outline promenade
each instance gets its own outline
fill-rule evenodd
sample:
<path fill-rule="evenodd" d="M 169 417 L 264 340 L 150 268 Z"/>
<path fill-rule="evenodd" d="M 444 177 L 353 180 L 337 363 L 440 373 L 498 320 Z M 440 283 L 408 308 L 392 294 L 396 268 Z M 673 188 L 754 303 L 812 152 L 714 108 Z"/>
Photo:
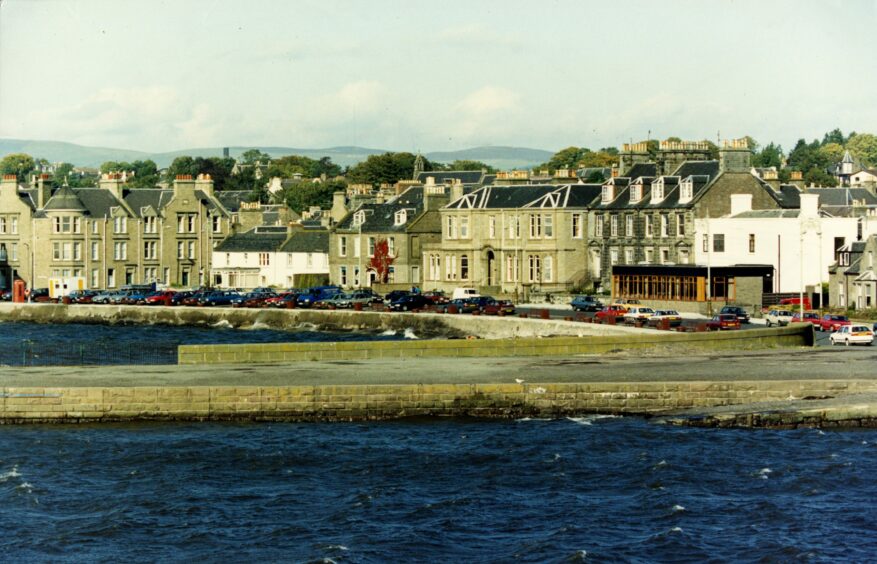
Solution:
<path fill-rule="evenodd" d="M 662 356 L 645 352 L 555 357 L 340 360 L 271 364 L 183 366 L 0 368 L 0 420 L 7 423 L 160 420 L 331 420 L 389 419 L 414 416 L 559 417 L 587 413 L 605 413 L 656 416 L 675 424 L 784 427 L 807 426 L 865 426 L 877 420 L 877 375 L 874 349 L 827 349 L 799 348 Z"/>

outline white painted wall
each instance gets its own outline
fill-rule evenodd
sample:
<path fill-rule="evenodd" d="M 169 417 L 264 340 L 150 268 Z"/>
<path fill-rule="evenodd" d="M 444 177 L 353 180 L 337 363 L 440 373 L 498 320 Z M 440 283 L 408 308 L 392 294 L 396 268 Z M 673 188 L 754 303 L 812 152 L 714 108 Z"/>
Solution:
<path fill-rule="evenodd" d="M 294 276 L 305 274 L 329 274 L 328 253 L 301 253 L 269 252 L 268 265 L 260 265 L 260 252 L 234 252 L 230 253 L 213 251 L 213 271 L 223 274 L 223 286 L 230 286 L 228 272 L 237 273 L 237 282 L 235 286 L 249 289 L 260 286 L 273 286 L 285 288 L 291 286 Z"/>

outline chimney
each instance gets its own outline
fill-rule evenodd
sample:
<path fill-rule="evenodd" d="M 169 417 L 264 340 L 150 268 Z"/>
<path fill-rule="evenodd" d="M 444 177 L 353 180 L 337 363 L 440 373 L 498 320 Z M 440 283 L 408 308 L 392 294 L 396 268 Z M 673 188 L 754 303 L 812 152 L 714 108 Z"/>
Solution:
<path fill-rule="evenodd" d="M 294 233 L 304 231 L 304 226 L 299 222 L 289 222 L 287 225 L 287 237 L 291 237 Z"/>
<path fill-rule="evenodd" d="M 752 202 L 753 196 L 750 194 L 733 194 L 730 196 L 731 202 L 731 210 L 730 215 L 735 216 L 741 213 L 747 212 L 752 210 Z"/>
<path fill-rule="evenodd" d="M 50 175 L 46 174 L 40 174 L 37 183 L 37 205 L 38 209 L 42 209 L 50 198 L 52 193 Z"/>
<path fill-rule="evenodd" d="M 426 186 L 434 186 L 435 184 L 435 177 L 431 176 L 428 176 L 426 179 Z"/>
<path fill-rule="evenodd" d="M 384 202 L 384 193 L 380 190 L 376 195 L 375 203 L 379 204 L 383 204 Z"/>
<path fill-rule="evenodd" d="M 210 174 L 199 174 L 195 183 L 195 188 L 200 190 L 207 194 L 212 198 L 214 194 L 214 184 L 212 178 Z"/>
<path fill-rule="evenodd" d="M 121 201 L 123 198 L 123 190 L 124 184 L 122 180 L 122 175 L 118 173 L 104 173 L 99 180 L 99 187 L 110 191 L 114 195 L 116 199 Z"/>
<path fill-rule="evenodd" d="M 428 190 L 424 189 L 423 196 L 423 210 L 426 211 L 437 209 L 449 203 L 448 191 L 443 187 L 436 188 L 438 189 Z"/>
<path fill-rule="evenodd" d="M 463 197 L 463 184 L 458 181 L 451 186 L 450 195 L 450 202 L 453 202 Z"/>
<path fill-rule="evenodd" d="M 17 180 L 17 176 L 14 174 L 4 174 L 2 177 L 2 182 L 0 192 L 10 189 L 14 190 L 17 194 L 17 189 L 18 185 Z"/>
<path fill-rule="evenodd" d="M 346 205 L 346 195 L 344 191 L 337 191 L 333 193 L 333 201 L 330 213 L 333 222 L 339 222 L 348 212 Z"/>
<path fill-rule="evenodd" d="M 818 194 L 802 194 L 800 196 L 800 209 L 799 218 L 813 218 L 818 217 L 819 205 L 819 198 Z"/>
<path fill-rule="evenodd" d="M 194 199 L 194 192 L 195 184 L 192 175 L 177 175 L 173 183 L 174 198 L 180 197 L 185 198 L 190 198 Z"/>
<path fill-rule="evenodd" d="M 725 172 L 750 172 L 751 168 L 751 156 L 752 152 L 745 137 L 740 139 L 725 140 L 719 150 L 720 171 Z"/>

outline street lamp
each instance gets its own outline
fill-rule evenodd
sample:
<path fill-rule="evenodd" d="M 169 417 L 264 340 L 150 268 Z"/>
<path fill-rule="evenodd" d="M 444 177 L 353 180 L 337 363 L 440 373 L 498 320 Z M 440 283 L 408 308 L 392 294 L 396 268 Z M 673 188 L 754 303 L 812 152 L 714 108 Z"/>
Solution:
<path fill-rule="evenodd" d="M 22 241 L 22 244 L 26 249 L 30 258 L 30 275 L 28 281 L 28 285 L 29 289 L 28 294 L 28 302 L 32 302 L 32 292 L 34 284 L 34 258 L 31 249 L 30 245 L 26 242 Z"/>

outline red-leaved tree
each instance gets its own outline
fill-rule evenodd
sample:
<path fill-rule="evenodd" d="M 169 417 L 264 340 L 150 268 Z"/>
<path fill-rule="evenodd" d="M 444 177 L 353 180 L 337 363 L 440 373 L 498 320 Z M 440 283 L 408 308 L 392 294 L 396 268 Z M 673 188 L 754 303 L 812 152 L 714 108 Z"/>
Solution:
<path fill-rule="evenodd" d="M 395 259 L 390 253 L 387 239 L 381 239 L 375 242 L 373 255 L 369 262 L 369 267 L 375 270 L 377 275 L 376 280 L 380 283 L 387 283 L 389 274 L 389 270 Z"/>

